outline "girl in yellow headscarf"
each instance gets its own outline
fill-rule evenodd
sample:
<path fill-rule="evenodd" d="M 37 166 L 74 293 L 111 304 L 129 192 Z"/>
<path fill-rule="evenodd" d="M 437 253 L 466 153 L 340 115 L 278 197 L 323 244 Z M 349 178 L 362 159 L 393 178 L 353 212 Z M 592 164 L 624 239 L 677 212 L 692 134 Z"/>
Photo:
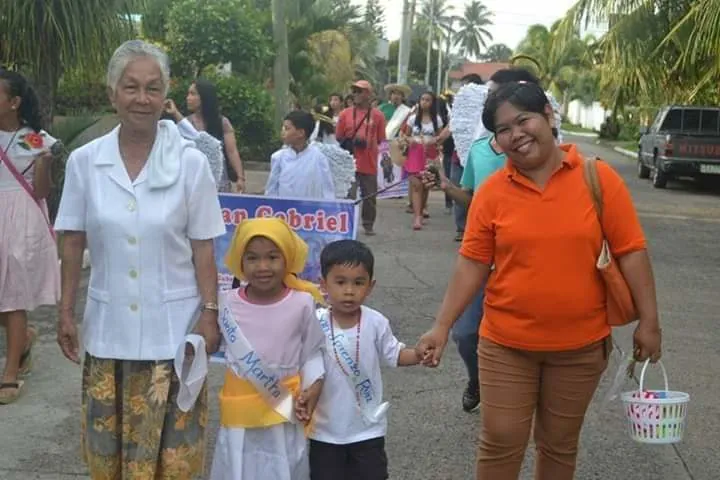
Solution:
<path fill-rule="evenodd" d="M 220 326 L 226 345 L 225 351 L 228 367 L 220 396 L 220 427 L 211 474 L 211 480 L 308 480 L 309 474 L 304 427 L 309 421 L 320 393 L 325 372 L 323 360 L 325 337 L 315 316 L 315 305 L 324 301 L 316 286 L 297 277 L 304 268 L 309 246 L 283 221 L 276 218 L 258 218 L 243 221 L 237 228 L 225 259 L 226 265 L 232 274 L 242 281 L 240 287 L 220 294 Z"/>

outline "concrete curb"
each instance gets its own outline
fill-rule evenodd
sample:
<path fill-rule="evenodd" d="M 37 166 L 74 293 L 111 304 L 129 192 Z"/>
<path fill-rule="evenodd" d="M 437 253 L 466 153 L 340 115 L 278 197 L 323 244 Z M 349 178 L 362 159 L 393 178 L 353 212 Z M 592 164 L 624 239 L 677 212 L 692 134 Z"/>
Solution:
<path fill-rule="evenodd" d="M 587 133 L 583 132 L 569 131 L 561 129 L 560 131 L 563 135 L 568 136 L 574 136 L 586 138 L 598 138 L 599 134 L 597 133 Z"/>
<path fill-rule="evenodd" d="M 628 157 L 636 158 L 638 154 L 635 152 L 626 149 L 621 147 L 615 146 L 617 147 L 613 147 L 614 151 L 615 151 L 624 155 Z"/>

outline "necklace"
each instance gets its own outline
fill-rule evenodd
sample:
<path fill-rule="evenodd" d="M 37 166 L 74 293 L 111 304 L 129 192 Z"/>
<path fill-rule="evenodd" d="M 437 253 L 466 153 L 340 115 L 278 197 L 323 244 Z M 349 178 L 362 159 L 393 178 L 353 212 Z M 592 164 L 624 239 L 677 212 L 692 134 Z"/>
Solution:
<path fill-rule="evenodd" d="M 350 373 L 345 371 L 336 348 L 335 343 L 334 320 L 332 313 L 330 310 L 330 324 L 333 350 L 336 362 L 342 372 L 346 377 L 350 377 Z M 359 365 L 360 341 L 361 324 L 361 320 L 362 316 L 361 314 L 356 327 L 356 342 L 355 359 L 354 359 L 356 367 L 360 366 Z"/>
<path fill-rule="evenodd" d="M 15 130 L 15 131 L 10 139 L 10 140 L 7 145 L 3 150 L 3 151 L 7 156 L 7 154 L 19 132 L 20 129 Z"/>

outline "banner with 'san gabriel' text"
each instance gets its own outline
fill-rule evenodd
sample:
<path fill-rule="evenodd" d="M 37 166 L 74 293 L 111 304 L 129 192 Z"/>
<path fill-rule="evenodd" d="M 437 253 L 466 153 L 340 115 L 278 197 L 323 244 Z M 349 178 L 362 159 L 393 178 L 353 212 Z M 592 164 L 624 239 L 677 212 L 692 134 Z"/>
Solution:
<path fill-rule="evenodd" d="M 215 240 L 215 252 L 219 278 L 219 288 L 222 290 L 231 288 L 233 278 L 225 266 L 224 259 L 237 225 L 247 219 L 263 217 L 277 217 L 286 221 L 310 247 L 306 267 L 299 277 L 319 284 L 321 276 L 320 254 L 325 245 L 340 239 L 357 239 L 358 208 L 352 201 L 344 200 L 335 201 L 279 198 L 249 195 L 227 194 L 218 194 L 227 233 Z"/>

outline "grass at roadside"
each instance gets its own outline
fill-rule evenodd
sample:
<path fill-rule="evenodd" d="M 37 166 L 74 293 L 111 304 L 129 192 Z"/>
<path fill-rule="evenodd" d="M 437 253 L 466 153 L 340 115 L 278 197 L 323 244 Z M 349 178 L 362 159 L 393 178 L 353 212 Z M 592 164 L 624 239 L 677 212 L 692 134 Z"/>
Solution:
<path fill-rule="evenodd" d="M 565 131 L 570 133 L 574 132 L 576 133 L 580 133 L 597 134 L 598 132 L 592 129 L 585 128 L 581 126 L 569 123 L 563 123 L 561 128 Z"/>
<path fill-rule="evenodd" d="M 639 142 L 636 141 L 632 142 L 621 142 L 618 146 L 622 148 L 630 151 L 633 152 L 637 151 L 638 147 L 638 143 Z"/>

